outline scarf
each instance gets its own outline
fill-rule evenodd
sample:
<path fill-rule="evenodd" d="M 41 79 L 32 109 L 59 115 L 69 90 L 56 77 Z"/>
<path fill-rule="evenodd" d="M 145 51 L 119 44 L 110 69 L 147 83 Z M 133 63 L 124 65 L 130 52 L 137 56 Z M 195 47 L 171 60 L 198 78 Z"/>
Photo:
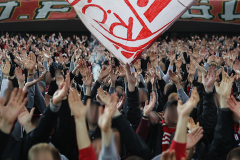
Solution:
<path fill-rule="evenodd" d="M 163 119 L 161 123 L 162 125 L 163 132 L 162 143 L 162 152 L 166 151 L 169 147 L 170 142 L 170 138 L 173 132 L 175 132 L 176 129 L 174 128 L 168 128 L 164 120 Z"/>
<path fill-rule="evenodd" d="M 187 95 L 189 96 L 191 88 L 189 85 L 187 88 Z"/>

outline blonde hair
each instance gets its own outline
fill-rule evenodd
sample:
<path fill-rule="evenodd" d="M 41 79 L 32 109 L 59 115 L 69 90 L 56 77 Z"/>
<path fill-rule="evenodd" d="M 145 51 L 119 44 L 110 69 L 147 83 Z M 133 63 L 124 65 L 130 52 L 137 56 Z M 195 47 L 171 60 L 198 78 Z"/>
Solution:
<path fill-rule="evenodd" d="M 175 93 L 171 93 L 168 97 L 168 101 L 176 100 L 174 99 L 177 95 L 178 97 L 178 94 L 174 92 Z"/>
<path fill-rule="evenodd" d="M 40 143 L 38 144 L 37 144 L 33 146 L 32 147 L 29 151 L 28 155 L 28 159 L 30 160 L 34 160 L 34 158 L 32 157 L 38 156 L 40 154 L 45 154 L 42 152 L 50 152 L 53 158 L 53 160 L 61 160 L 61 158 L 57 149 L 50 145 L 45 143 Z"/>

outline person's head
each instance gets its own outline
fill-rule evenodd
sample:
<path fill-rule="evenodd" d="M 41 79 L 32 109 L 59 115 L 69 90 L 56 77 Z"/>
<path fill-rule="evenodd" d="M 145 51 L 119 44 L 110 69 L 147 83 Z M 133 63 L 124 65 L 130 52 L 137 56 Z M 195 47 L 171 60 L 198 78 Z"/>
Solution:
<path fill-rule="evenodd" d="M 165 94 L 165 96 L 168 90 L 171 86 L 173 84 L 169 83 L 165 85 L 163 94 Z"/>
<path fill-rule="evenodd" d="M 46 85 L 50 85 L 51 81 L 51 73 L 50 72 L 46 72 L 45 77 L 45 81 Z"/>
<path fill-rule="evenodd" d="M 228 153 L 227 160 L 240 160 L 240 148 L 238 147 L 233 149 Z"/>
<path fill-rule="evenodd" d="M 97 125 L 98 121 L 98 115 L 99 117 L 98 110 L 99 112 L 99 107 L 101 107 L 101 106 L 100 102 L 96 101 L 92 101 L 90 106 L 87 112 L 87 117 L 88 123 L 90 123 L 92 125 Z"/>
<path fill-rule="evenodd" d="M 164 107 L 163 116 L 165 122 L 168 126 L 175 127 L 177 124 L 178 118 L 177 105 L 178 101 L 174 100 L 167 102 Z"/>
<path fill-rule="evenodd" d="M 34 145 L 29 151 L 28 155 L 28 159 L 31 160 L 61 160 L 61 158 L 57 149 L 50 145 L 45 143 L 41 143 Z"/>
<path fill-rule="evenodd" d="M 64 63 L 67 64 L 68 64 L 69 60 L 69 59 L 64 53 L 63 60 L 64 58 Z"/>
<path fill-rule="evenodd" d="M 116 86 L 115 89 L 115 91 L 118 95 L 119 96 L 123 94 L 123 88 L 120 86 Z"/>
<path fill-rule="evenodd" d="M 57 86 L 58 84 L 58 88 L 62 83 L 63 81 L 64 83 L 64 76 L 62 72 L 57 72 L 59 73 L 55 75 Z"/>
<path fill-rule="evenodd" d="M 112 56 L 111 61 L 112 66 L 115 66 L 115 58 L 113 57 Z"/>
<path fill-rule="evenodd" d="M 179 99 L 178 94 L 176 93 L 171 93 L 168 97 L 168 101 L 177 100 Z"/>

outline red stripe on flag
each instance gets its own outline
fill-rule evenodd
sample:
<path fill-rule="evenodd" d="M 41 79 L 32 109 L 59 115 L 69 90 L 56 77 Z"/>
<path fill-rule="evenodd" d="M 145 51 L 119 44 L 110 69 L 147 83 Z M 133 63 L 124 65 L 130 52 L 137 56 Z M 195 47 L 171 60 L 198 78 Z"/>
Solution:
<path fill-rule="evenodd" d="M 70 0 L 65 0 L 69 3 L 71 4 L 69 5 L 73 6 L 79 2 L 80 1 L 82 0 L 75 0 L 71 3 L 68 1 Z"/>
<path fill-rule="evenodd" d="M 172 1 L 170 0 L 155 0 L 152 4 L 144 14 L 146 18 L 147 18 L 150 23 L 154 20 L 161 11 Z"/>

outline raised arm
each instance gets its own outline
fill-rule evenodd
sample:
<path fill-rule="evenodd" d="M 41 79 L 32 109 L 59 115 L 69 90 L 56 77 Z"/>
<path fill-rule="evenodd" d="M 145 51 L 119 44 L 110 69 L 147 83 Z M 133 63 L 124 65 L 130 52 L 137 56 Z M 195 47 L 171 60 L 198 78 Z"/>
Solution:
<path fill-rule="evenodd" d="M 0 97 L 3 97 L 4 95 L 4 93 L 8 86 L 8 81 L 7 77 L 8 77 L 10 71 L 11 65 L 9 61 L 8 60 L 3 68 L 3 65 L 1 65 L 1 69 L 3 76 L 2 78 L 1 89 Z"/>
<path fill-rule="evenodd" d="M 22 108 L 25 107 L 26 101 L 27 103 L 27 98 L 25 98 L 25 95 L 21 88 L 20 90 L 16 88 L 12 91 L 10 99 L 5 108 L 4 103 L 4 99 L 2 98 L 0 98 L 0 116 L 1 114 L 0 121 L 0 141 L 1 139 L 0 148 L 0 158 L 1 156 L 1 155 L 5 149 L 6 144 L 7 145 L 9 138 L 8 138 L 10 134 L 12 128 Z"/>
<path fill-rule="evenodd" d="M 202 83 L 203 83 L 205 91 L 203 94 L 203 111 L 201 115 L 195 121 L 200 123 L 200 126 L 202 126 L 204 130 L 204 136 L 208 136 L 213 133 L 217 120 L 217 107 L 214 101 L 213 84 L 215 80 L 216 74 L 216 67 L 214 66 L 210 66 L 208 71 L 207 75 L 203 73 Z"/>
<path fill-rule="evenodd" d="M 58 117 L 58 113 L 60 109 L 61 104 L 63 99 L 67 95 L 69 87 L 69 75 L 67 75 L 65 80 L 66 81 L 62 83 L 59 88 L 54 94 L 51 102 L 49 107 L 45 110 L 40 119 L 37 126 L 36 127 L 32 132 L 30 132 L 24 137 L 23 142 L 23 155 L 24 159 L 27 159 L 29 149 L 34 145 L 38 143 L 47 143 L 49 140 L 49 138 L 54 127 L 56 126 Z"/>
<path fill-rule="evenodd" d="M 194 107 L 199 101 L 199 96 L 197 90 L 197 88 L 195 87 L 192 92 L 190 99 L 184 104 L 183 104 L 181 100 L 178 103 L 177 109 L 178 111 L 178 121 L 176 131 L 174 137 L 174 139 L 171 145 L 170 150 L 175 150 L 176 154 L 176 160 L 181 160 L 182 158 L 186 158 L 186 151 L 187 133 L 187 126 L 189 114 L 190 114 Z"/>
<path fill-rule="evenodd" d="M 169 70 L 169 74 L 170 78 L 175 85 L 176 85 L 177 91 L 179 98 L 183 103 L 184 104 L 189 98 L 185 92 L 182 88 L 182 86 L 181 86 L 179 77 L 174 73 L 173 74 L 172 70 Z"/>
<path fill-rule="evenodd" d="M 230 150 L 237 146 L 235 142 L 234 136 L 234 132 L 233 128 L 234 128 L 233 116 L 232 111 L 228 108 L 231 108 L 232 108 L 233 104 L 229 107 L 228 103 L 231 104 L 233 100 L 229 98 L 231 93 L 232 83 L 232 79 L 228 76 L 226 72 L 223 71 L 222 76 L 222 80 L 220 86 L 216 81 L 215 84 L 216 91 L 220 96 L 220 107 L 218 113 L 217 125 L 216 125 L 214 133 L 214 137 L 213 141 L 211 145 L 211 148 L 208 154 L 207 159 L 214 159 L 225 160 Z"/>
<path fill-rule="evenodd" d="M 71 87 L 70 92 L 68 98 L 69 105 L 72 112 L 74 116 L 76 128 L 77 141 L 79 152 L 79 160 L 96 160 L 95 152 L 92 146 L 91 147 L 91 142 L 88 133 L 86 123 L 86 114 L 87 110 L 90 106 L 91 102 L 91 99 L 88 99 L 86 105 L 83 104 L 80 98 L 76 89 L 72 88 Z"/>
<path fill-rule="evenodd" d="M 113 131 L 111 127 L 111 120 L 117 108 L 118 97 L 116 93 L 115 93 L 111 95 L 111 99 L 109 103 L 107 104 L 105 109 L 103 113 L 103 111 L 101 107 L 99 109 L 99 119 L 98 124 L 101 129 L 102 141 L 102 148 L 98 159 L 101 160 L 118 160 L 118 156 L 117 151 L 115 146 L 114 137 Z"/>
<path fill-rule="evenodd" d="M 140 104 L 139 100 L 138 89 L 135 87 L 136 79 L 133 73 L 131 73 L 130 68 L 131 67 L 127 64 L 125 68 L 126 70 L 126 74 L 128 82 L 127 95 L 127 118 L 128 120 L 132 125 L 134 129 L 135 130 L 136 130 L 138 125 L 139 125 L 142 115 L 142 113 L 140 109 Z"/>

